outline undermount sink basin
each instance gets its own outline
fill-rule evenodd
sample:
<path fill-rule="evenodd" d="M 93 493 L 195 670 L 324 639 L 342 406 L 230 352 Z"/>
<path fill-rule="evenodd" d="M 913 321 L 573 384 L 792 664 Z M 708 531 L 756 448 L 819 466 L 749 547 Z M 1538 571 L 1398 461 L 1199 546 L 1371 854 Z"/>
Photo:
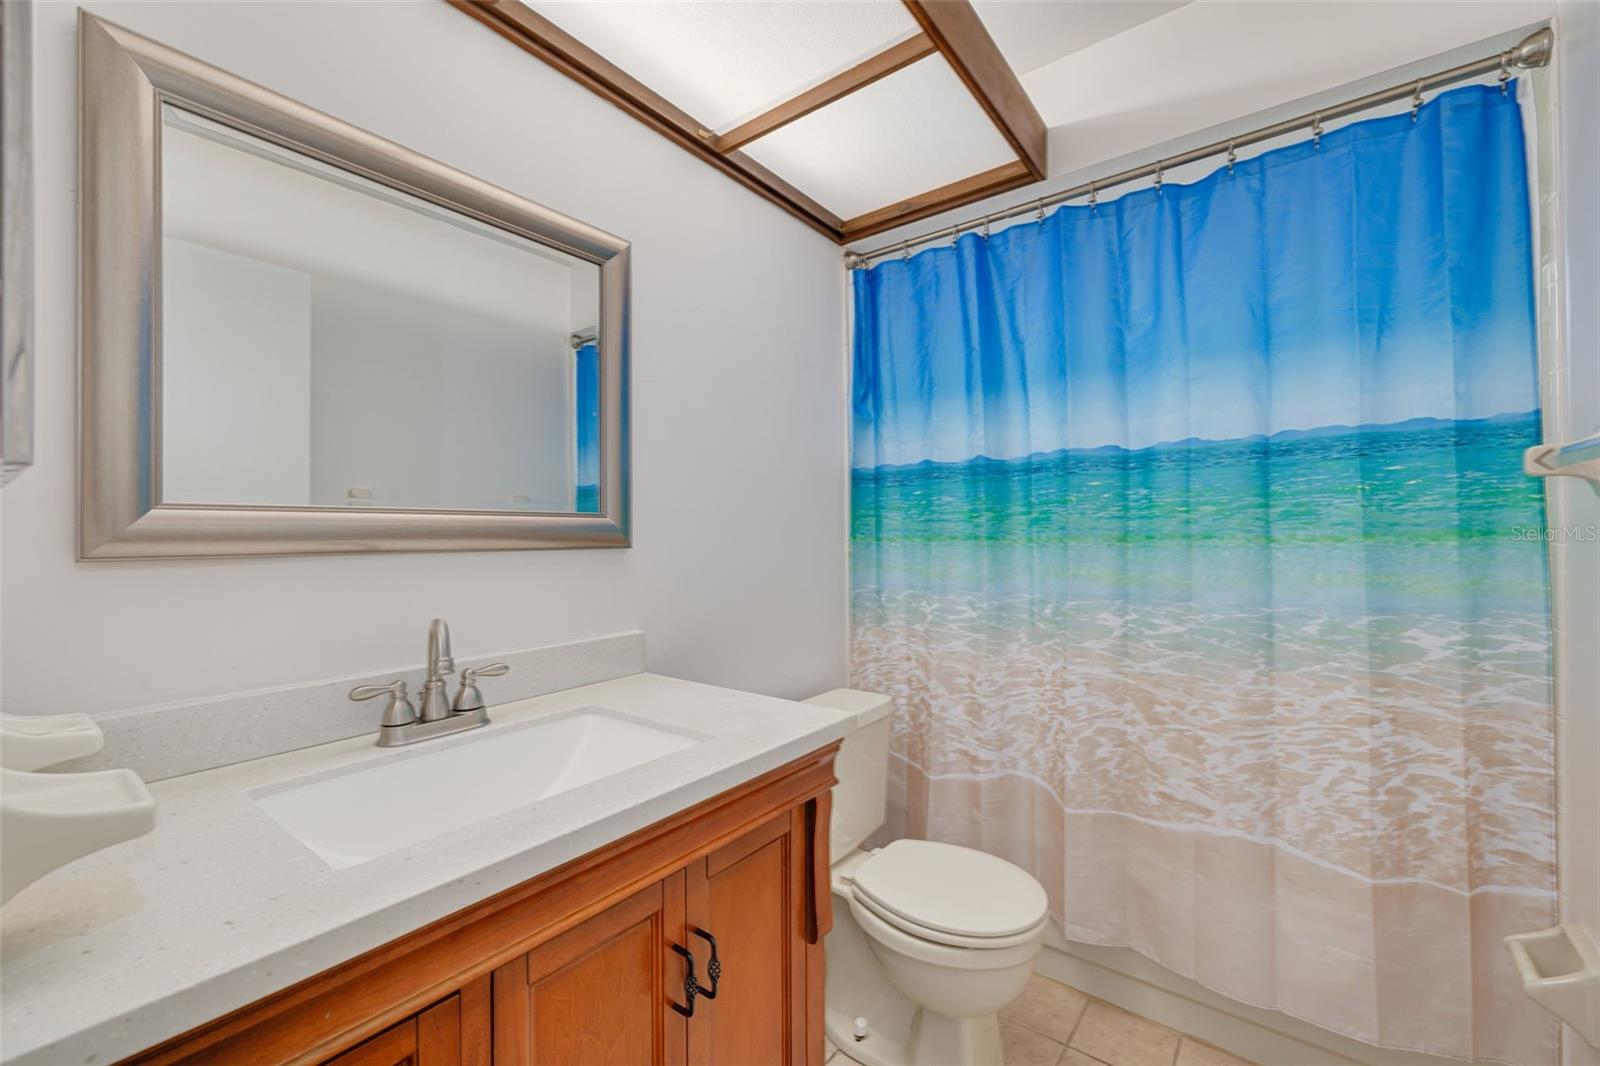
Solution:
<path fill-rule="evenodd" d="M 328 864 L 337 868 L 348 867 L 601 779 L 690 747 L 707 738 L 658 726 L 602 708 L 588 707 L 521 725 L 459 738 L 428 741 L 372 764 L 332 771 L 260 789 L 251 794 L 256 804 Z"/>

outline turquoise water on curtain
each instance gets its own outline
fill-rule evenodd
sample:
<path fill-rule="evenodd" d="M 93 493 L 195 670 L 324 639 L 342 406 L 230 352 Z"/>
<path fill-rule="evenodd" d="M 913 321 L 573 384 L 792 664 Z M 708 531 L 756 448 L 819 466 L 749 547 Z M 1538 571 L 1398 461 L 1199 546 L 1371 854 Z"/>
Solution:
<path fill-rule="evenodd" d="M 1169 444 L 1131 451 L 1115 447 L 1069 450 L 1005 461 L 985 459 L 854 471 L 852 525 L 857 610 L 873 614 L 877 593 L 929 587 L 984 593 L 999 600 L 1025 589 L 1043 597 L 1288 605 L 1347 611 L 1459 611 L 1472 602 L 1477 609 L 1541 615 L 1546 605 L 1542 483 L 1523 475 L 1517 457 L 1541 439 L 1537 411 L 1482 420 L 1422 420 L 1390 426 L 1342 427 L 1244 440 Z"/>
<path fill-rule="evenodd" d="M 600 365 L 597 345 L 590 343 L 579 348 L 575 354 L 575 416 L 576 430 L 575 511 L 582 513 L 600 513 L 599 485 L 600 381 Z"/>

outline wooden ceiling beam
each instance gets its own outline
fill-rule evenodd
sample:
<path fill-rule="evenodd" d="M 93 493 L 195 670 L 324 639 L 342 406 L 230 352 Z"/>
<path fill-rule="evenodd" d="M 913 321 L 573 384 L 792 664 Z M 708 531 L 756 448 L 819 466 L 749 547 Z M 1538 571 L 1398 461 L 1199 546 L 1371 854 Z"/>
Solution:
<path fill-rule="evenodd" d="M 842 229 L 845 243 L 870 236 L 1008 191 L 1033 183 L 1035 179 L 1025 162 L 1019 159 L 873 211 L 845 220 Z"/>
<path fill-rule="evenodd" d="M 1047 130 L 1043 119 L 968 0 L 902 0 L 906 8 L 938 48 L 1037 181 L 1047 176 Z"/>
<path fill-rule="evenodd" d="M 830 238 L 842 242 L 842 219 L 743 153 L 719 151 L 714 134 L 702 124 L 589 47 L 516 0 L 448 0 L 454 6 L 657 131 Z"/>
<path fill-rule="evenodd" d="M 925 33 L 920 32 L 910 38 L 892 46 L 833 77 L 718 136 L 715 142 L 719 151 L 732 151 L 815 111 L 845 97 L 938 51 L 934 41 Z"/>

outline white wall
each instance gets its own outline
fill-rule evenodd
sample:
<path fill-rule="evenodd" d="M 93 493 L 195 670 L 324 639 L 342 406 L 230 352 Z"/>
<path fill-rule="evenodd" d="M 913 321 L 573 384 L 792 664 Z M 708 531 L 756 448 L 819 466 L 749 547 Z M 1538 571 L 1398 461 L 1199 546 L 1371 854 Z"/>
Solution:
<path fill-rule="evenodd" d="M 829 242 L 444 3 L 88 3 L 90 11 L 633 241 L 635 546 L 632 550 L 453 554 L 87 564 L 74 563 L 74 358 L 75 14 L 71 3 L 36 6 L 38 463 L 7 490 L 3 521 L 4 705 L 11 712 L 98 711 L 383 668 L 421 659 L 425 622 L 436 613 L 451 619 L 457 654 L 525 647 L 637 627 L 648 631 L 651 669 L 785 696 L 804 696 L 843 682 L 845 516 L 839 253 Z M 472 395 L 440 397 L 447 417 L 472 418 Z"/>
<path fill-rule="evenodd" d="M 568 339 L 568 293 L 563 276 L 558 307 L 545 308 L 540 326 L 526 313 L 513 320 L 347 278 L 324 274 L 312 281 L 311 502 L 325 506 L 346 506 L 350 488 L 369 490 L 371 506 L 394 507 L 570 511 L 574 505 L 572 353 Z"/>
<path fill-rule="evenodd" d="M 162 497 L 176 502 L 292 505 L 307 502 L 311 479 L 311 277 L 303 272 L 173 238 L 163 240 L 162 372 Z"/>
<path fill-rule="evenodd" d="M 1594 297 L 1600 290 L 1600 197 L 1595 180 L 1600 171 L 1600 6 L 1590 2 L 1560 3 L 1556 19 L 1557 55 L 1551 73 L 1558 82 L 1559 182 L 1565 261 L 1558 264 L 1565 300 L 1565 381 L 1557 379 L 1549 424 L 1554 423 L 1563 439 L 1576 439 L 1600 430 L 1600 312 Z M 1558 846 L 1563 920 L 1584 925 L 1593 940 L 1600 942 L 1600 748 L 1600 543 L 1579 538 L 1556 543 L 1552 549 L 1552 575 L 1556 582 L 1556 685 L 1558 760 Z M 1600 491 L 1575 478 L 1550 479 L 1550 526 L 1582 530 L 1600 528 Z M 1600 1066 L 1600 1053 L 1568 1030 L 1563 1043 L 1563 1061 L 1570 1066 Z"/>

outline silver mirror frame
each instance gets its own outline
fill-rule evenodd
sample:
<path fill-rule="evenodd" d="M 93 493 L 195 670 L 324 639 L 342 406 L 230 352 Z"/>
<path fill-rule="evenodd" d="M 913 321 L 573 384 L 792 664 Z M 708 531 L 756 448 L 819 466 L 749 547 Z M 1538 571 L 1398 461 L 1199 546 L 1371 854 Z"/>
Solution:
<path fill-rule="evenodd" d="M 629 243 L 80 10 L 79 15 L 79 449 L 79 558 L 83 560 L 346 553 L 620 547 L 630 546 L 629 424 Z M 598 265 L 601 271 L 600 344 L 600 514 L 195 505 L 162 502 L 160 490 L 160 210 L 161 106 L 167 102 Z"/>
<path fill-rule="evenodd" d="M 9 482 L 32 463 L 34 450 L 33 319 L 34 239 L 33 229 L 31 91 L 32 0 L 5 0 L 0 3 L 0 57 L 4 67 L 0 77 L 0 487 Z"/>

